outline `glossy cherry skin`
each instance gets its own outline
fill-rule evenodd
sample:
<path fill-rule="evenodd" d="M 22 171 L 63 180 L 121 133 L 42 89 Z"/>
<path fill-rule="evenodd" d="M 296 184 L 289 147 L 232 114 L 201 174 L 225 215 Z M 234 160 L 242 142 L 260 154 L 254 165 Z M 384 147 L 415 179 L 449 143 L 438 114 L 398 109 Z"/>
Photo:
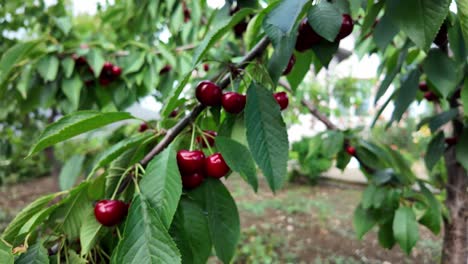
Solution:
<path fill-rule="evenodd" d="M 205 130 L 203 133 L 205 137 L 205 141 L 202 137 L 203 136 L 197 136 L 196 140 L 197 144 L 201 145 L 204 148 L 208 147 L 207 146 L 206 142 L 208 142 L 209 146 L 212 147 L 215 145 L 215 137 L 217 136 L 217 132 L 209 130 Z"/>
<path fill-rule="evenodd" d="M 283 72 L 282 74 L 284 75 L 288 75 L 291 72 L 296 61 L 296 58 L 294 54 L 290 57 L 290 58 L 288 62 L 287 66 Z"/>
<path fill-rule="evenodd" d="M 172 66 L 168 64 L 166 65 L 160 70 L 159 75 L 162 75 L 167 73 L 171 71 L 172 70 Z"/>
<path fill-rule="evenodd" d="M 289 103 L 288 94 L 287 96 L 286 92 L 279 92 L 274 94 L 274 97 L 280 107 L 281 110 L 283 110 L 287 108 Z"/>
<path fill-rule="evenodd" d="M 339 33 L 338 34 L 335 40 L 340 40 L 346 37 L 352 33 L 354 25 L 351 16 L 348 14 L 343 14 L 342 17 L 342 22 Z"/>
<path fill-rule="evenodd" d="M 423 92 L 428 92 L 429 90 L 427 83 L 423 82 L 419 83 L 419 90 Z"/>
<path fill-rule="evenodd" d="M 352 146 L 347 146 L 345 150 L 349 155 L 354 156 L 356 155 L 356 149 Z"/>
<path fill-rule="evenodd" d="M 232 114 L 237 114 L 241 112 L 242 112 L 245 107 L 246 103 L 246 96 L 235 92 L 227 92 L 223 94 L 222 99 L 222 105 L 225 111 Z"/>
<path fill-rule="evenodd" d="M 202 174 L 200 173 L 192 173 L 194 174 L 183 175 L 182 178 L 182 183 L 183 187 L 187 189 L 191 189 L 195 188 L 201 184 L 203 182 L 204 178 Z"/>
<path fill-rule="evenodd" d="M 222 92 L 221 88 L 214 83 L 210 81 L 202 81 L 197 85 L 196 90 L 196 97 L 200 103 L 206 106 L 217 106 L 221 105 L 222 97 Z"/>
<path fill-rule="evenodd" d="M 97 202 L 94 208 L 94 212 L 96 220 L 100 223 L 105 226 L 113 226 L 119 224 L 126 216 L 128 212 L 128 205 L 122 201 L 116 200 L 102 200 Z"/>
<path fill-rule="evenodd" d="M 209 156 L 205 159 L 204 170 L 206 176 L 214 178 L 220 178 L 226 175 L 230 170 L 230 169 L 224 160 L 221 154 L 222 153 L 216 153 Z"/>
<path fill-rule="evenodd" d="M 110 62 L 105 62 L 102 69 L 103 71 L 107 71 L 111 72 L 114 65 Z"/>
<path fill-rule="evenodd" d="M 188 150 L 179 150 L 176 157 L 178 166 L 180 171 L 182 175 L 186 175 L 195 173 L 199 173 L 203 171 L 204 165 L 205 156 L 203 152 L 199 150 L 190 151 Z"/>
<path fill-rule="evenodd" d="M 429 91 L 424 94 L 424 98 L 428 101 L 436 101 L 438 100 L 438 96 L 434 93 L 430 91 Z"/>
<path fill-rule="evenodd" d="M 117 66 L 113 66 L 112 69 L 112 75 L 115 77 L 119 77 L 121 75 L 122 71 L 122 69 L 121 68 Z"/>
<path fill-rule="evenodd" d="M 141 124 L 140 125 L 138 131 L 141 132 L 147 131 L 146 130 L 150 127 L 148 127 L 147 123 L 143 123 Z"/>
<path fill-rule="evenodd" d="M 309 24 L 307 18 L 306 18 L 302 20 L 298 30 L 298 35 L 296 43 L 295 49 L 300 52 L 303 52 L 309 49 L 314 45 L 318 44 L 319 43 L 323 40 L 323 38 L 315 32 Z"/>

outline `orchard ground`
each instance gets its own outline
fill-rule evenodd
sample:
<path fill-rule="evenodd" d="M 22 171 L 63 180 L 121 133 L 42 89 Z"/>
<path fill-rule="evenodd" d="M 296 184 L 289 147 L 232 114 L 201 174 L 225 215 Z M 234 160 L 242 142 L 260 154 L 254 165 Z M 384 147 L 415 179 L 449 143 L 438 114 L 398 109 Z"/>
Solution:
<path fill-rule="evenodd" d="M 396 245 L 391 251 L 381 248 L 378 244 L 376 231 L 370 233 L 361 241 L 357 240 L 352 225 L 353 212 L 360 199 L 363 185 L 348 183 L 342 181 L 320 180 L 318 185 L 312 186 L 301 184 L 289 184 L 275 195 L 268 189 L 265 182 L 261 181 L 260 189 L 256 195 L 237 175 L 233 175 L 226 183 L 237 203 L 240 214 L 242 228 L 241 238 L 235 263 L 376 263 L 435 263 L 440 259 L 441 237 L 436 237 L 421 226 L 421 238 L 411 255 L 407 257 Z M 57 191 L 56 182 L 51 176 L 15 185 L 0 187 L 0 230 L 4 229 L 7 224 L 19 210 L 41 195 L 52 192 Z M 343 176 L 360 177 L 352 170 L 348 170 Z M 218 263 L 213 256 L 209 263 Z"/>

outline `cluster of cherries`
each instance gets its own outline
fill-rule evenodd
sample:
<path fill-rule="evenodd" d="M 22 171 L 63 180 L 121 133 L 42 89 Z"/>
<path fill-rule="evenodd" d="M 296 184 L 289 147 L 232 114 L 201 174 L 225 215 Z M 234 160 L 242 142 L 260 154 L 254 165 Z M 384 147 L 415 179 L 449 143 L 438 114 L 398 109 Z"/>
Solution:
<path fill-rule="evenodd" d="M 122 73 L 122 68 L 113 64 L 110 62 L 105 62 L 99 76 L 99 82 L 101 86 L 108 86 L 112 82 L 119 78 Z M 72 57 L 78 69 L 86 68 L 89 73 L 93 75 L 94 71 L 88 62 L 86 58 L 82 56 L 78 56 L 77 54 L 73 54 Z M 85 81 L 86 86 L 92 86 L 94 83 L 94 79 L 89 79 Z"/>
<path fill-rule="evenodd" d="M 231 170 L 224 160 L 222 155 L 218 152 L 206 157 L 202 150 L 179 150 L 176 156 L 178 167 L 182 177 L 182 186 L 187 189 L 192 189 L 200 185 L 203 181 L 205 177 L 209 177 L 218 179 L 223 177 Z M 218 134 L 214 131 L 203 131 L 204 136 L 199 136 L 196 138 L 196 142 L 203 147 L 213 147 L 215 143 L 214 139 Z"/>

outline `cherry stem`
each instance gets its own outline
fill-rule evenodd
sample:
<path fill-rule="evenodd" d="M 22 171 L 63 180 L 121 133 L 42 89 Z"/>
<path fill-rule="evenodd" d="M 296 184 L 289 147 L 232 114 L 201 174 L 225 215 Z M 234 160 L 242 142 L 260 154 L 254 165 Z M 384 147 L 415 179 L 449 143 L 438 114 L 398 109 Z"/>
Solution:
<path fill-rule="evenodd" d="M 120 186 L 123 181 L 126 177 L 127 174 L 131 171 L 133 167 L 130 167 L 126 169 L 120 178 L 117 185 L 111 198 L 111 200 L 114 200 L 118 192 Z"/>
<path fill-rule="evenodd" d="M 207 138 L 207 136 L 203 130 L 201 128 L 197 127 L 198 130 L 200 131 L 202 139 L 207 147 L 210 154 L 210 155 L 214 153 L 213 152 L 210 146 L 209 142 Z M 212 137 L 209 133 L 208 137 Z"/>
<path fill-rule="evenodd" d="M 119 239 L 120 242 L 122 240 L 122 236 L 118 227 L 116 227 L 116 232 Z"/>
<path fill-rule="evenodd" d="M 194 123 L 192 126 L 192 133 L 191 138 L 190 149 L 188 150 L 192 151 L 193 149 L 194 142 L 195 138 L 195 132 L 196 128 L 195 130 L 196 125 Z"/>

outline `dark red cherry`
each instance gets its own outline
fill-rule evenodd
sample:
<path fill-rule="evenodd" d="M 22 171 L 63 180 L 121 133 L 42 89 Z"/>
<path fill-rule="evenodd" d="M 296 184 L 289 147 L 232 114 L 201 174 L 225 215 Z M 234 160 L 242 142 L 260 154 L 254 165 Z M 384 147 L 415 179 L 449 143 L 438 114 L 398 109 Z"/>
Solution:
<path fill-rule="evenodd" d="M 105 71 L 111 72 L 113 67 L 113 64 L 110 62 L 105 62 L 103 66 L 102 70 Z"/>
<path fill-rule="evenodd" d="M 292 56 L 290 58 L 286 68 L 285 69 L 282 74 L 284 75 L 288 75 L 291 72 L 296 61 L 296 58 L 294 54 L 292 54 Z"/>
<path fill-rule="evenodd" d="M 289 103 L 288 94 L 287 96 L 286 92 L 277 92 L 279 93 L 275 93 L 274 96 L 275 99 L 279 105 L 281 110 L 283 110 L 287 108 Z"/>
<path fill-rule="evenodd" d="M 222 92 L 221 88 L 214 83 L 210 81 L 201 81 L 196 88 L 196 97 L 200 103 L 206 106 L 217 106 L 221 105 L 222 97 Z"/>
<path fill-rule="evenodd" d="M 354 25 L 351 16 L 348 14 L 343 14 L 342 17 L 342 22 L 339 33 L 338 34 L 335 40 L 336 41 L 338 41 L 346 37 L 352 33 Z"/>
<path fill-rule="evenodd" d="M 143 123 L 141 124 L 140 125 L 138 131 L 141 132 L 147 131 L 146 130 L 150 127 L 148 127 L 147 123 Z"/>
<path fill-rule="evenodd" d="M 209 156 L 205 159 L 204 170 L 206 176 L 214 178 L 220 178 L 226 175 L 230 170 L 230 169 L 224 160 L 221 154 L 222 153 L 216 153 Z"/>
<path fill-rule="evenodd" d="M 438 96 L 434 93 L 430 91 L 429 91 L 425 93 L 424 94 L 424 98 L 428 101 L 436 101 L 438 100 Z"/>
<path fill-rule="evenodd" d="M 190 151 L 188 150 L 182 150 L 178 151 L 176 159 L 177 159 L 177 163 L 180 171 L 182 175 L 186 175 L 195 173 L 199 173 L 203 171 L 204 166 L 204 162 L 205 156 L 203 152 L 199 150 Z"/>
<path fill-rule="evenodd" d="M 177 117 L 177 116 L 179 112 L 176 108 L 175 110 L 172 111 L 169 115 L 170 118 L 174 118 Z"/>
<path fill-rule="evenodd" d="M 184 188 L 188 189 L 192 189 L 197 187 L 203 182 L 204 178 L 202 174 L 200 173 L 192 173 L 194 174 L 183 175 L 182 178 L 182 184 Z"/>
<path fill-rule="evenodd" d="M 419 90 L 423 92 L 428 92 L 429 90 L 428 86 L 426 82 L 423 82 L 419 83 Z"/>
<path fill-rule="evenodd" d="M 217 136 L 217 132 L 209 130 L 205 130 L 203 133 L 205 138 L 204 140 L 202 136 L 197 136 L 196 140 L 197 144 L 201 145 L 204 148 L 208 147 L 207 146 L 206 142 L 208 142 L 209 146 L 212 147 L 214 146 L 215 142 L 215 137 Z"/>
<path fill-rule="evenodd" d="M 171 71 L 172 70 L 172 66 L 168 64 L 166 65 L 160 70 L 159 75 L 162 75 L 167 73 Z"/>
<path fill-rule="evenodd" d="M 451 137 L 445 138 L 445 143 L 449 146 L 456 145 L 458 141 L 458 137 L 454 136 L 455 137 Z"/>
<path fill-rule="evenodd" d="M 222 95 L 222 105 L 225 111 L 229 113 L 236 114 L 242 112 L 245 107 L 246 103 L 246 96 L 235 92 L 227 92 Z"/>
<path fill-rule="evenodd" d="M 112 80 L 109 78 L 102 76 L 100 76 L 99 81 L 100 85 L 103 86 L 108 86 Z"/>
<path fill-rule="evenodd" d="M 204 64 L 203 67 L 204 71 L 207 72 L 208 72 L 210 68 L 209 65 L 210 64 Z"/>
<path fill-rule="evenodd" d="M 121 68 L 117 66 L 113 66 L 112 69 L 112 75 L 115 77 L 119 77 L 121 75 L 122 71 L 122 69 Z"/>
<path fill-rule="evenodd" d="M 352 146 L 347 146 L 345 150 L 346 150 L 346 151 L 349 155 L 354 156 L 356 155 L 356 149 Z"/>
<path fill-rule="evenodd" d="M 307 18 L 306 18 L 301 21 L 298 31 L 298 35 L 296 43 L 295 49 L 300 52 L 303 52 L 311 48 L 312 46 L 317 44 L 321 42 L 323 38 L 315 32 L 309 24 Z"/>
<path fill-rule="evenodd" d="M 94 212 L 96 220 L 100 223 L 105 226 L 113 226 L 119 224 L 126 216 L 128 212 L 128 205 L 122 201 L 116 200 L 102 200 L 97 202 L 94 208 Z"/>

